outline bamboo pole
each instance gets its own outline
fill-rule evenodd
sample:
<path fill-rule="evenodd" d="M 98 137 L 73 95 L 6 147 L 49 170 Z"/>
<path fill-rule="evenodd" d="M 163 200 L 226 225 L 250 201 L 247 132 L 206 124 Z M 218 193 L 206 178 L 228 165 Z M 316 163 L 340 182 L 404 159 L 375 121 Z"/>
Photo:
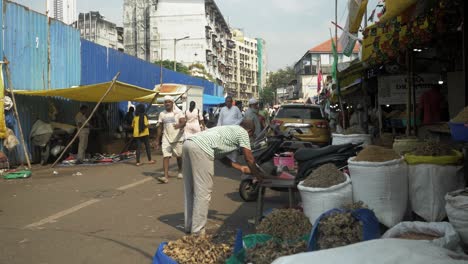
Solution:
<path fill-rule="evenodd" d="M 54 168 L 60 160 L 65 154 L 66 152 L 72 145 L 75 142 L 83 128 L 87 125 L 95 113 L 102 102 L 105 98 L 110 92 L 114 86 L 117 80 L 120 75 L 119 71 L 112 80 L 111 84 L 107 90 L 100 99 L 87 119 L 81 126 L 73 138 L 65 148 L 62 152 L 61 154 L 51 166 L 51 168 Z"/>
<path fill-rule="evenodd" d="M 4 64 L 6 65 L 5 69 L 8 80 L 8 84 L 9 92 L 10 92 L 13 103 L 13 107 L 15 116 L 17 121 L 18 127 L 20 134 L 20 139 L 22 144 L 25 157 L 26 161 L 27 161 L 28 169 L 31 169 L 31 163 L 29 155 L 29 151 L 27 149 L 26 142 L 25 144 L 24 136 L 20 120 L 19 115 L 17 108 L 17 105 L 14 93 L 14 89 L 12 83 L 11 74 L 9 68 L 9 62 L 5 56 L 4 59 Z"/>
<path fill-rule="evenodd" d="M 406 55 L 407 75 L 407 102 L 406 109 L 407 113 L 406 136 L 409 137 L 411 133 L 411 106 L 411 100 L 412 96 L 411 87 L 412 85 L 411 80 L 412 76 L 411 71 L 411 66 L 410 59 L 411 53 L 410 49 L 407 49 Z"/>

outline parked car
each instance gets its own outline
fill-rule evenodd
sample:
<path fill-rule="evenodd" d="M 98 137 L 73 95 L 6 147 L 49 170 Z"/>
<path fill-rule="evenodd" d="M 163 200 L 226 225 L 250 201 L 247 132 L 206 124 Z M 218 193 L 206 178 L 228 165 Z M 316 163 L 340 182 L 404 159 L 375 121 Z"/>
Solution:
<path fill-rule="evenodd" d="M 330 131 L 328 121 L 323 116 L 320 107 L 315 105 L 299 104 L 289 104 L 280 106 L 280 107 L 272 121 L 271 120 L 272 125 L 279 125 L 281 131 L 286 132 L 294 127 L 295 128 L 299 127 L 302 132 L 302 134 L 295 135 L 303 141 L 311 142 L 320 146 L 328 145 L 330 141 Z"/>

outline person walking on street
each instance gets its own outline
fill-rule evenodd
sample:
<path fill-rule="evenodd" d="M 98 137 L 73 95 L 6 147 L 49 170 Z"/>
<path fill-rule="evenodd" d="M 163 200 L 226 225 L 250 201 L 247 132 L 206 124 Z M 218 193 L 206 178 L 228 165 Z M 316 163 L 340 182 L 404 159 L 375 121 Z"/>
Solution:
<path fill-rule="evenodd" d="M 242 121 L 243 117 L 241 112 L 238 107 L 233 105 L 233 100 L 231 96 L 226 96 L 225 101 L 226 106 L 225 106 L 221 109 L 219 114 L 217 126 L 234 125 L 239 125 Z"/>
<path fill-rule="evenodd" d="M 251 98 L 249 101 L 249 107 L 245 114 L 244 119 L 245 120 L 250 120 L 253 122 L 254 128 L 254 137 L 252 138 L 256 139 L 261 132 L 261 124 L 258 115 L 258 102 L 255 98 Z"/>
<path fill-rule="evenodd" d="M 88 144 L 88 140 L 90 132 L 90 124 L 88 123 L 83 128 L 80 132 L 79 135 L 79 142 L 77 158 L 77 164 L 81 164 L 85 158 L 86 151 Z M 88 113 L 89 109 L 87 105 L 83 105 L 80 107 L 80 111 L 76 114 L 75 118 L 75 122 L 78 129 L 85 123 L 88 117 Z"/>
<path fill-rule="evenodd" d="M 185 129 L 185 139 L 189 138 L 195 134 L 205 129 L 204 119 L 203 118 L 202 114 L 199 109 L 196 108 L 196 104 L 193 100 L 192 102 L 191 100 L 189 109 L 185 111 L 185 118 L 186 122 Z"/>
<path fill-rule="evenodd" d="M 134 129 L 132 127 L 134 117 L 134 113 L 135 109 L 132 105 L 131 107 L 129 107 L 128 111 L 125 116 L 124 119 L 124 123 L 123 125 L 126 137 L 126 139 L 128 139 L 128 135 L 130 132 L 131 131 L 133 132 Z"/>
<path fill-rule="evenodd" d="M 214 164 L 215 159 L 221 160 L 225 165 L 230 166 L 244 173 L 251 173 L 260 181 L 263 177 L 257 167 L 253 156 L 251 150 L 249 138 L 253 131 L 253 126 L 251 121 L 243 121 L 241 125 L 221 126 L 210 129 L 199 133 L 186 140 L 183 146 L 183 171 L 185 198 L 185 207 L 184 211 L 185 221 L 185 229 L 186 233 L 197 234 L 203 234 L 205 231 L 205 226 L 207 222 L 210 201 L 213 188 Z M 243 151 L 247 166 L 231 161 L 227 156 L 230 153 L 237 151 L 239 148 Z"/>
<path fill-rule="evenodd" d="M 178 173 L 177 178 L 182 179 L 182 147 L 184 139 L 184 129 L 186 121 L 182 113 L 174 104 L 174 99 L 170 96 L 165 96 L 164 99 L 165 110 L 159 114 L 159 122 L 160 126 L 158 127 L 156 149 L 162 148 L 163 160 L 164 176 L 157 179 L 162 183 L 168 183 L 169 179 L 169 161 L 172 156 L 176 156 L 178 167 Z"/>
<path fill-rule="evenodd" d="M 151 150 L 149 142 L 149 125 L 148 118 L 146 115 L 146 110 L 144 104 L 138 104 L 136 111 L 136 116 L 134 117 L 131 125 L 133 129 L 133 136 L 135 139 L 137 144 L 136 157 L 136 166 L 140 166 L 141 147 L 142 143 L 145 145 L 146 152 L 149 164 L 154 164 L 155 162 L 151 157 Z"/>

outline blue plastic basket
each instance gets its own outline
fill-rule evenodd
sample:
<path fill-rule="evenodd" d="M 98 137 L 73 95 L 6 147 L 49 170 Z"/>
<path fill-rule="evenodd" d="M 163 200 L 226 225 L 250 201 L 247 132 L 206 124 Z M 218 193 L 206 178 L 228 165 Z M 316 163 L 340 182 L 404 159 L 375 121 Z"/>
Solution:
<path fill-rule="evenodd" d="M 453 140 L 457 141 L 461 141 L 468 142 L 468 123 L 454 123 L 450 122 L 449 124 L 451 133 Z"/>

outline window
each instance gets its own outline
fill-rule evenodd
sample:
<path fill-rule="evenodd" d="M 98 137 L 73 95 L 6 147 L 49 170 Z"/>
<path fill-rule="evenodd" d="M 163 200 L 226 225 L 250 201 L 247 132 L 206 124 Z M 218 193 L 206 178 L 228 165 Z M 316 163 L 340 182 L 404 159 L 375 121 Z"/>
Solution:
<path fill-rule="evenodd" d="M 330 54 L 321 54 L 320 56 L 321 64 L 324 65 L 329 65 L 331 64 L 330 59 Z"/>
<path fill-rule="evenodd" d="M 315 107 L 293 106 L 286 106 L 281 108 L 280 108 L 276 117 L 277 118 L 285 118 L 304 119 L 323 119 L 320 109 L 321 108 Z"/>

